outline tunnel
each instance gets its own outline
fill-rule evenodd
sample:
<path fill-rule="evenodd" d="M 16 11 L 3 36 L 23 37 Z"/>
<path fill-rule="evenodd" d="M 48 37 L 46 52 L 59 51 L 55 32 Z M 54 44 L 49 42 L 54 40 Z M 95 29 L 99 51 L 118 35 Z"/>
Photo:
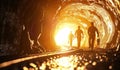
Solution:
<path fill-rule="evenodd" d="M 53 37 L 56 44 L 56 45 L 61 46 L 65 49 L 65 48 L 69 48 L 68 39 L 68 35 L 71 30 L 74 35 L 76 28 L 77 30 L 77 26 L 81 26 L 81 29 L 84 31 L 81 44 L 82 48 L 87 48 L 89 43 L 88 42 L 88 28 L 89 28 L 91 24 L 89 23 L 94 22 L 95 27 L 97 28 L 100 36 L 99 35 L 100 40 L 100 44 L 98 47 L 95 42 L 96 49 L 97 48 L 105 48 L 103 49 L 109 48 L 113 48 L 118 46 L 119 42 L 119 23 L 120 21 L 119 16 L 120 12 L 119 7 L 119 1 L 115 0 L 116 1 L 109 0 L 111 1 L 105 0 L 95 0 L 97 1 L 91 0 L 85 0 L 87 1 L 81 0 L 64 0 L 63 2 L 62 0 L 62 5 L 60 5 L 56 11 L 56 13 L 53 19 L 53 33 L 54 31 Z M 73 42 L 73 46 L 77 46 L 76 38 L 74 38 Z"/>
<path fill-rule="evenodd" d="M 0 68 L 3 68 L 3 70 L 57 70 L 119 70 L 120 60 L 120 1 L 118 0 L 35 0 L 37 1 L 31 0 L 20 0 L 16 1 L 16 0 L 9 1 L 5 0 L 1 0 L 0 11 L 0 24 L 0 33 L 0 53 L 1 59 Z M 91 22 L 93 22 L 99 33 L 99 37 L 98 38 L 96 34 L 95 45 L 95 50 L 87 50 L 89 45 L 89 40 L 88 29 L 91 25 Z M 80 26 L 80 27 L 83 32 L 80 49 L 76 49 L 77 45 L 77 38 L 74 36 L 72 48 L 76 48 L 74 49 L 70 49 L 71 46 L 69 45 L 68 36 L 71 31 L 74 35 L 78 26 Z M 100 39 L 100 42 L 98 46 L 97 44 L 97 40 Z M 41 52 L 41 48 L 42 47 L 46 50 Z M 21 42 L 22 40 L 22 44 L 21 46 Z"/>
<path fill-rule="evenodd" d="M 88 37 L 89 39 L 88 33 L 88 29 L 91 25 L 91 22 L 94 22 L 95 27 L 97 28 L 100 35 L 99 37 L 100 41 L 100 45 L 98 47 L 97 42 L 96 42 L 98 38 L 95 39 L 95 46 L 96 48 L 109 49 L 118 47 L 120 43 L 120 1 L 118 0 L 49 0 L 41 1 L 37 0 L 35 3 L 33 0 L 28 1 L 28 0 L 17 1 L 13 0 L 13 4 L 11 1 L 7 1 L 1 0 L 0 10 L 0 15 L 1 15 L 0 19 L 1 25 L 0 29 L 1 33 L 0 34 L 0 43 L 1 51 L 6 53 L 6 47 L 8 51 L 9 50 L 13 50 L 12 51 L 14 55 L 14 51 L 19 50 L 18 48 L 19 48 L 23 51 L 30 50 L 31 49 L 31 45 L 34 41 L 35 40 L 37 44 L 38 40 L 41 46 L 38 47 L 42 47 L 48 51 L 55 50 L 60 48 L 63 49 L 67 49 L 69 48 L 68 35 L 71 30 L 74 35 L 76 28 L 77 30 L 77 26 L 81 26 L 82 32 L 83 30 L 83 35 L 81 41 L 81 48 L 88 48 Z M 76 47 L 77 45 L 76 37 L 74 37 L 73 42 L 73 47 Z M 20 48 L 23 47 L 22 49 Z"/>

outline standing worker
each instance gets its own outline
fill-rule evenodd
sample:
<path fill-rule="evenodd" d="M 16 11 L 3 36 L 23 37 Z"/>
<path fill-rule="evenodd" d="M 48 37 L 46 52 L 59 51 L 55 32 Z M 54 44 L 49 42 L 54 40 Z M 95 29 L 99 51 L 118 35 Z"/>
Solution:
<path fill-rule="evenodd" d="M 96 27 L 95 27 L 93 22 L 92 22 L 90 27 L 88 29 L 89 41 L 89 47 L 92 51 L 94 47 L 95 38 L 97 32 L 97 37 L 99 37 L 99 33 Z"/>
<path fill-rule="evenodd" d="M 72 47 L 72 43 L 74 35 L 73 36 L 72 31 L 70 31 L 69 36 L 69 42 L 71 47 Z"/>
<path fill-rule="evenodd" d="M 80 28 L 80 26 L 78 26 L 78 28 L 75 32 L 75 34 L 77 38 L 77 44 L 78 48 L 80 48 L 81 42 L 81 36 L 83 33 L 83 32 Z"/>

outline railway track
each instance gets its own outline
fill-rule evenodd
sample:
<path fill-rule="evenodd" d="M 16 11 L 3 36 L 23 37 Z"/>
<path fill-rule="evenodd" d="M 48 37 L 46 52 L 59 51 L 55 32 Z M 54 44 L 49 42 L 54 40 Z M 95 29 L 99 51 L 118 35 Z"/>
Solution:
<path fill-rule="evenodd" d="M 59 52 L 50 52 L 39 54 L 34 54 L 26 56 L 21 58 L 15 59 L 0 63 L 0 70 L 30 70 L 31 67 L 34 70 L 50 70 L 54 67 L 50 67 L 55 63 L 59 63 L 57 62 L 56 61 L 62 58 L 66 57 L 69 59 L 67 60 L 72 59 L 73 61 L 72 63 L 76 61 L 77 58 L 77 62 L 75 64 L 79 65 L 80 62 L 80 65 L 84 65 L 84 63 L 88 64 L 87 63 L 91 64 L 92 63 L 97 64 L 101 63 L 102 65 L 105 61 L 106 65 L 104 65 L 102 70 L 106 70 L 106 66 L 109 70 L 109 67 L 112 68 L 110 67 L 112 62 L 109 61 L 113 60 L 114 63 L 115 61 L 116 56 L 118 59 L 119 57 L 118 58 L 117 53 L 112 53 L 112 54 L 110 53 L 110 56 L 108 55 L 109 53 L 106 53 L 106 51 L 87 51 L 74 49 L 74 50 L 63 51 Z M 41 68 L 44 64 L 46 68 L 42 67 L 44 68 Z M 63 60 L 62 60 L 62 62 L 67 62 Z M 49 65 L 45 64 L 49 62 Z M 58 64 L 55 65 L 59 65 L 60 68 L 60 65 Z M 76 66 L 76 68 L 78 67 L 80 66 Z M 91 63 L 88 62 L 92 61 L 91 62 Z M 89 70 L 91 68 L 87 69 Z M 58 68 L 57 66 L 56 68 Z M 62 68 L 64 68 L 63 66 Z M 116 68 L 115 66 L 114 68 Z M 69 70 L 68 68 L 67 70 Z M 74 68 L 73 70 L 75 70 Z M 116 63 L 115 64 L 116 66 Z"/>

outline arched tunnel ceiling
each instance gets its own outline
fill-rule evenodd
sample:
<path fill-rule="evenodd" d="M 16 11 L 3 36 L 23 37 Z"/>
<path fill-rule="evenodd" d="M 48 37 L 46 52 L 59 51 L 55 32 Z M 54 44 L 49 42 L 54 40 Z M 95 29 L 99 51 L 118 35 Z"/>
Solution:
<path fill-rule="evenodd" d="M 116 39 L 113 39 L 116 31 L 116 29 L 117 25 L 118 27 L 119 18 L 118 18 L 120 13 L 119 6 L 120 8 L 119 1 L 115 0 L 115 1 L 110 0 L 110 1 L 107 0 L 103 1 L 99 1 L 95 0 L 97 1 L 91 0 L 93 1 L 89 0 L 86 1 L 80 0 L 81 1 L 77 0 L 63 0 L 62 3 L 61 7 L 60 5 L 59 7 L 54 18 L 55 22 L 56 29 L 55 27 L 54 31 L 55 29 L 55 35 L 57 35 L 57 34 L 60 30 L 61 29 L 66 25 L 70 26 L 71 30 L 72 28 L 73 34 L 75 30 L 78 25 L 81 25 L 84 32 L 84 37 L 82 45 L 84 46 L 88 46 L 88 41 L 87 43 L 88 39 L 87 30 L 90 25 L 90 22 L 94 22 L 95 24 L 95 25 L 99 31 L 100 35 L 100 48 L 106 48 L 107 43 L 109 43 L 113 40 L 116 40 L 114 41 L 117 42 L 117 37 Z M 66 43 L 62 44 L 65 45 L 65 44 Z"/>
<path fill-rule="evenodd" d="M 84 36 L 82 45 L 84 46 L 88 46 L 87 41 L 88 41 L 88 37 L 87 30 L 90 25 L 91 20 L 92 21 L 95 22 L 95 26 L 99 29 L 101 42 L 100 45 L 101 48 L 105 48 L 107 47 L 107 43 L 110 43 L 111 46 L 108 47 L 115 47 L 119 44 L 120 34 L 119 36 L 120 28 L 120 1 L 118 0 L 35 0 L 37 1 L 31 0 L 17 0 L 19 1 L 13 0 L 9 0 L 11 1 L 5 0 L 0 0 L 0 10 L 1 14 L 0 20 L 2 24 L 0 30 L 1 30 L 1 34 L 0 35 L 1 41 L 0 43 L 2 43 L 4 48 L 4 44 L 6 44 L 6 41 L 11 43 L 19 45 L 21 36 L 22 36 L 22 30 L 23 32 L 25 28 L 29 33 L 30 31 L 30 38 L 32 37 L 36 39 L 37 38 L 39 38 L 39 41 L 43 47 L 48 48 L 51 50 L 53 50 L 50 48 L 54 48 L 57 46 L 55 45 L 54 44 L 53 46 L 55 37 L 54 37 L 57 33 L 63 26 L 65 27 L 67 27 L 63 25 L 65 24 L 70 27 L 74 34 L 74 32 L 78 25 L 81 25 L 82 29 L 83 31 L 84 29 Z M 30 41 L 27 39 L 27 35 L 24 35 L 23 40 L 23 45 L 26 47 L 26 42 L 24 42 L 25 41 Z M 8 20 L 10 24 L 6 24 Z M 18 43 L 15 42 L 15 43 L 12 41 L 17 41 Z M 6 18 L 5 19 L 5 20 L 2 19 Z M 15 16 L 17 17 L 12 17 Z M 7 25 L 9 26 L 4 26 Z M 6 28 L 9 27 L 11 28 Z M 13 35 L 15 34 L 16 36 Z M 15 22 L 14 20 L 15 18 Z M 24 24 L 24 28 L 23 26 Z M 9 33 L 9 37 L 8 35 Z"/>

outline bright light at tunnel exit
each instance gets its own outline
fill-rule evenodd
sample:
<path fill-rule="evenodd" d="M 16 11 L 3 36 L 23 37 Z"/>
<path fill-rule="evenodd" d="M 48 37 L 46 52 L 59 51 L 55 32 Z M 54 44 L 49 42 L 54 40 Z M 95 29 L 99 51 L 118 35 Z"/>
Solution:
<path fill-rule="evenodd" d="M 67 45 L 68 43 L 68 36 L 71 30 L 69 27 L 64 27 L 66 28 L 59 29 L 56 35 L 55 36 L 55 40 L 56 44 L 60 46 Z"/>
<path fill-rule="evenodd" d="M 56 29 L 55 33 L 54 38 L 55 41 L 57 46 L 59 46 L 61 50 L 67 50 L 74 47 L 77 47 L 77 40 L 75 35 L 74 35 L 76 30 L 78 26 L 78 24 L 70 23 L 60 23 Z M 72 47 L 70 46 L 69 39 L 69 35 L 72 30 L 73 38 L 72 43 Z M 83 45 L 85 40 L 81 40 L 81 47 Z M 81 27 L 82 27 L 82 26 L 81 25 Z M 85 30 L 84 31 L 85 33 Z"/>

